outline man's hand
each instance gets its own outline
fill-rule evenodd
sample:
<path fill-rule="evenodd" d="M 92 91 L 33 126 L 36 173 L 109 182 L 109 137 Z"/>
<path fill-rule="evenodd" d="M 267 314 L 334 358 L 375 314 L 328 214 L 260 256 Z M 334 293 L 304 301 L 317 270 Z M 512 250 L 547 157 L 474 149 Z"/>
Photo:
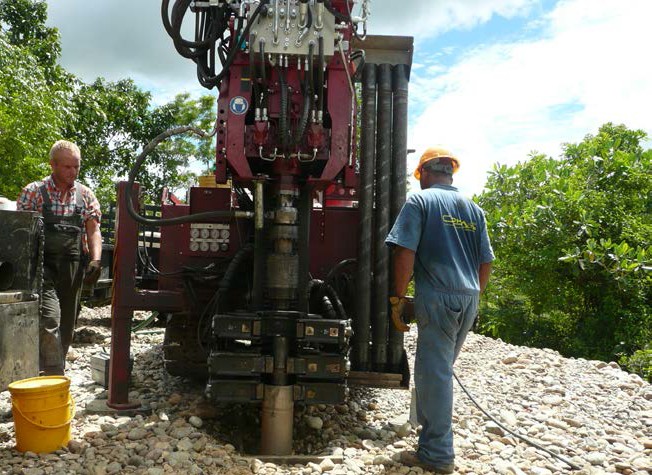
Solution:
<path fill-rule="evenodd" d="M 403 317 L 403 311 L 406 301 L 406 297 L 397 297 L 393 296 L 389 298 L 391 306 L 391 316 L 393 324 L 399 332 L 406 332 L 410 329 L 409 325 L 404 322 Z"/>
<path fill-rule="evenodd" d="M 85 270 L 85 274 L 83 283 L 88 286 L 92 286 L 96 284 L 100 276 L 101 272 L 101 260 L 91 260 L 88 264 Z"/>

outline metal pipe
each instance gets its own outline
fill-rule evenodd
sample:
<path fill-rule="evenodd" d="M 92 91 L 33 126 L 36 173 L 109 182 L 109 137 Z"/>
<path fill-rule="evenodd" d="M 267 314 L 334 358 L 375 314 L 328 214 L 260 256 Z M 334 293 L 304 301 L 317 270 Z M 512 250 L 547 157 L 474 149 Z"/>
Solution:
<path fill-rule="evenodd" d="M 389 327 L 388 305 L 389 287 L 389 251 L 384 241 L 389 231 L 390 203 L 391 149 L 392 94 L 391 81 L 391 65 L 383 64 L 378 66 L 378 96 L 377 119 L 376 153 L 377 159 L 375 181 L 375 234 L 373 239 L 375 248 L 374 265 L 374 304 L 372 325 L 373 337 L 373 363 L 377 371 L 385 371 L 387 362 L 388 333 Z"/>
<path fill-rule="evenodd" d="M 371 262 L 372 258 L 372 250 L 371 245 L 373 233 L 373 208 L 375 153 L 376 107 L 376 64 L 366 64 L 363 71 L 362 86 L 362 116 L 360 180 L 360 186 L 358 196 L 360 217 L 359 226 L 358 259 L 356 274 L 356 291 L 355 314 L 353 321 L 354 333 L 352 343 L 352 359 L 353 367 L 357 370 L 364 371 L 369 369 L 369 348 L 370 332 L 372 276 Z"/>
<path fill-rule="evenodd" d="M 253 291 L 253 311 L 262 309 L 263 305 L 266 254 L 265 249 L 264 212 L 264 191 L 263 180 L 255 181 L 254 207 L 255 213 L 254 258 Z"/>
<path fill-rule="evenodd" d="M 393 113 L 392 136 L 392 169 L 390 207 L 390 223 L 393 225 L 406 199 L 406 192 L 407 174 L 406 170 L 407 150 L 408 93 L 408 84 L 407 73 L 405 65 L 396 65 L 393 69 Z M 403 333 L 396 330 L 393 325 L 389 327 L 389 353 L 388 362 L 391 371 L 399 372 L 401 360 L 403 353 L 404 337 Z M 390 277 L 390 289 L 394 288 L 393 279 Z M 390 272 L 390 276 L 394 274 Z"/>
<path fill-rule="evenodd" d="M 310 222 L 312 207 L 312 195 L 313 191 L 310 185 L 306 184 L 301 187 L 298 203 L 298 217 L 299 221 L 298 242 L 299 268 L 299 283 L 298 281 L 299 297 L 298 308 L 300 312 L 308 312 L 309 303 L 308 292 L 307 293 L 310 276 L 310 257 L 309 252 L 310 230 Z"/>
<path fill-rule="evenodd" d="M 293 413 L 293 386 L 281 386 L 265 385 L 264 390 L 264 397 L 262 405 L 261 430 L 261 455 L 288 455 L 292 453 Z"/>
<path fill-rule="evenodd" d="M 279 44 L 279 0 L 274 0 L 274 10 L 273 15 L 274 13 L 273 26 L 273 44 L 275 45 Z"/>

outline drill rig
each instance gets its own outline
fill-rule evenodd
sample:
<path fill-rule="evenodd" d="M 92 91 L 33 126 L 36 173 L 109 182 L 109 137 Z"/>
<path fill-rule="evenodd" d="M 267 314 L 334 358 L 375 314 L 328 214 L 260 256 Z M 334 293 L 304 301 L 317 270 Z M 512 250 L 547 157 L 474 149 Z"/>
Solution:
<path fill-rule="evenodd" d="M 112 334 L 108 406 L 121 409 L 139 404 L 128 399 L 130 329 L 133 310 L 154 310 L 168 314 L 164 344 L 165 365 L 170 374 L 206 378 L 206 396 L 217 402 L 250 402 L 262 404 L 261 453 L 269 455 L 291 454 L 294 404 L 336 404 L 345 400 L 348 385 L 406 388 L 410 379 L 402 335 L 389 326 L 388 303 L 390 264 L 384 239 L 406 196 L 407 89 L 412 53 L 412 37 L 366 37 L 367 0 L 359 5 L 360 16 L 353 17 L 354 0 L 175 0 L 162 0 L 163 23 L 178 53 L 196 63 L 198 80 L 205 88 L 218 88 L 214 185 L 190 188 L 187 205 L 163 190 L 160 217 L 143 217 L 139 212 L 137 173 L 147 154 L 162 140 L 189 127 L 163 134 L 145 147 L 127 181 L 119 184 L 115 238 Z M 156 285 L 139 288 L 135 273 L 141 228 L 161 227 Z M 189 41 L 182 36 L 184 17 L 195 15 L 195 38 Z"/>

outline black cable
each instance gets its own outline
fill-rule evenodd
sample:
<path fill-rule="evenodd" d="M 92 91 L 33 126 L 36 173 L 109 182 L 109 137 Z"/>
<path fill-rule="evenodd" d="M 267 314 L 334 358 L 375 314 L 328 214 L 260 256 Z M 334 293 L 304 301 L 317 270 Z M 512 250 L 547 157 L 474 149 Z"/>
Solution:
<path fill-rule="evenodd" d="M 324 44 L 324 39 L 321 34 L 318 39 L 318 53 L 319 61 L 317 75 L 317 84 L 318 100 L 317 111 L 322 113 L 324 105 L 324 71 L 325 67 Z"/>
<path fill-rule="evenodd" d="M 314 75 L 313 56 L 314 45 L 311 41 L 309 45 L 308 62 L 308 69 L 304 81 L 304 103 L 302 112 L 297 129 L 296 128 L 293 146 L 299 145 L 305 133 L 313 103 L 313 73 Z"/>
<path fill-rule="evenodd" d="M 327 10 L 332 14 L 333 14 L 338 21 L 343 21 L 349 23 L 351 23 L 351 18 L 341 13 L 335 9 L 332 5 L 330 0 L 324 0 L 324 4 Z"/>
<path fill-rule="evenodd" d="M 250 72 L 253 94 L 252 107 L 261 109 L 260 100 L 258 80 L 258 75 L 256 69 L 254 46 L 256 37 L 256 33 L 251 33 L 249 39 L 249 52 Z"/>
<path fill-rule="evenodd" d="M 265 48 L 265 44 L 264 40 L 259 42 L 260 49 L 261 71 L 261 85 L 262 89 L 261 108 L 267 108 L 267 89 L 268 87 L 267 82 L 266 71 Z"/>
<path fill-rule="evenodd" d="M 490 414 L 479 404 L 462 383 L 454 371 L 453 376 L 461 388 L 467 396 L 479 410 L 494 422 L 503 430 L 507 432 L 528 444 L 549 454 L 569 466 L 574 470 L 580 470 L 580 467 L 566 458 L 557 454 L 535 442 L 513 431 L 506 427 Z"/>
<path fill-rule="evenodd" d="M 172 136 L 191 132 L 203 138 L 212 136 L 214 133 L 209 134 L 193 126 L 183 126 L 166 131 L 160 134 L 147 144 L 137 158 L 135 163 L 130 171 L 126 188 L 126 195 L 127 212 L 136 222 L 151 226 L 162 226 L 179 224 L 200 221 L 205 219 L 220 218 L 249 217 L 249 213 L 245 213 L 244 215 L 240 212 L 229 210 L 222 210 L 199 213 L 175 218 L 159 219 L 146 218 L 138 214 L 134 208 L 133 199 L 134 201 L 133 190 L 134 182 L 142 164 L 150 153 L 163 141 Z"/>
<path fill-rule="evenodd" d="M 195 32 L 195 41 L 188 41 L 182 37 L 181 32 L 184 18 L 187 12 L 191 8 L 192 0 L 176 0 L 172 8 L 171 19 L 169 9 L 170 0 L 162 0 L 161 11 L 164 26 L 179 54 L 194 61 L 197 66 L 197 76 L 201 86 L 211 89 L 219 85 L 233 62 L 242 42 L 248 36 L 252 23 L 256 20 L 262 9 L 266 8 L 270 0 L 262 0 L 250 17 L 246 27 L 242 29 L 242 23 L 238 21 L 238 27 L 234 34 L 225 38 L 225 34 L 229 28 L 229 20 L 232 14 L 230 6 L 226 3 L 196 12 L 200 19 L 195 21 L 195 28 L 201 30 Z M 222 66 L 221 73 L 215 74 L 215 59 L 216 53 L 219 58 Z M 228 40 L 229 50 L 225 57 L 223 48 Z"/>

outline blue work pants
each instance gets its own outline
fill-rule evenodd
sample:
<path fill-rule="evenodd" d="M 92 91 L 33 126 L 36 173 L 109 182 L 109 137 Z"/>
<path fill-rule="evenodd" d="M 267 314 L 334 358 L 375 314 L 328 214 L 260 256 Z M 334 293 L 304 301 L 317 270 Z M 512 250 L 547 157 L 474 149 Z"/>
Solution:
<path fill-rule="evenodd" d="M 422 461 L 435 466 L 452 463 L 454 458 L 452 423 L 453 393 L 453 366 L 477 314 L 479 295 L 449 294 L 433 292 L 420 296 L 418 290 L 415 305 L 418 328 L 418 338 L 414 374 L 417 399 L 417 418 L 422 427 L 417 454 Z"/>

